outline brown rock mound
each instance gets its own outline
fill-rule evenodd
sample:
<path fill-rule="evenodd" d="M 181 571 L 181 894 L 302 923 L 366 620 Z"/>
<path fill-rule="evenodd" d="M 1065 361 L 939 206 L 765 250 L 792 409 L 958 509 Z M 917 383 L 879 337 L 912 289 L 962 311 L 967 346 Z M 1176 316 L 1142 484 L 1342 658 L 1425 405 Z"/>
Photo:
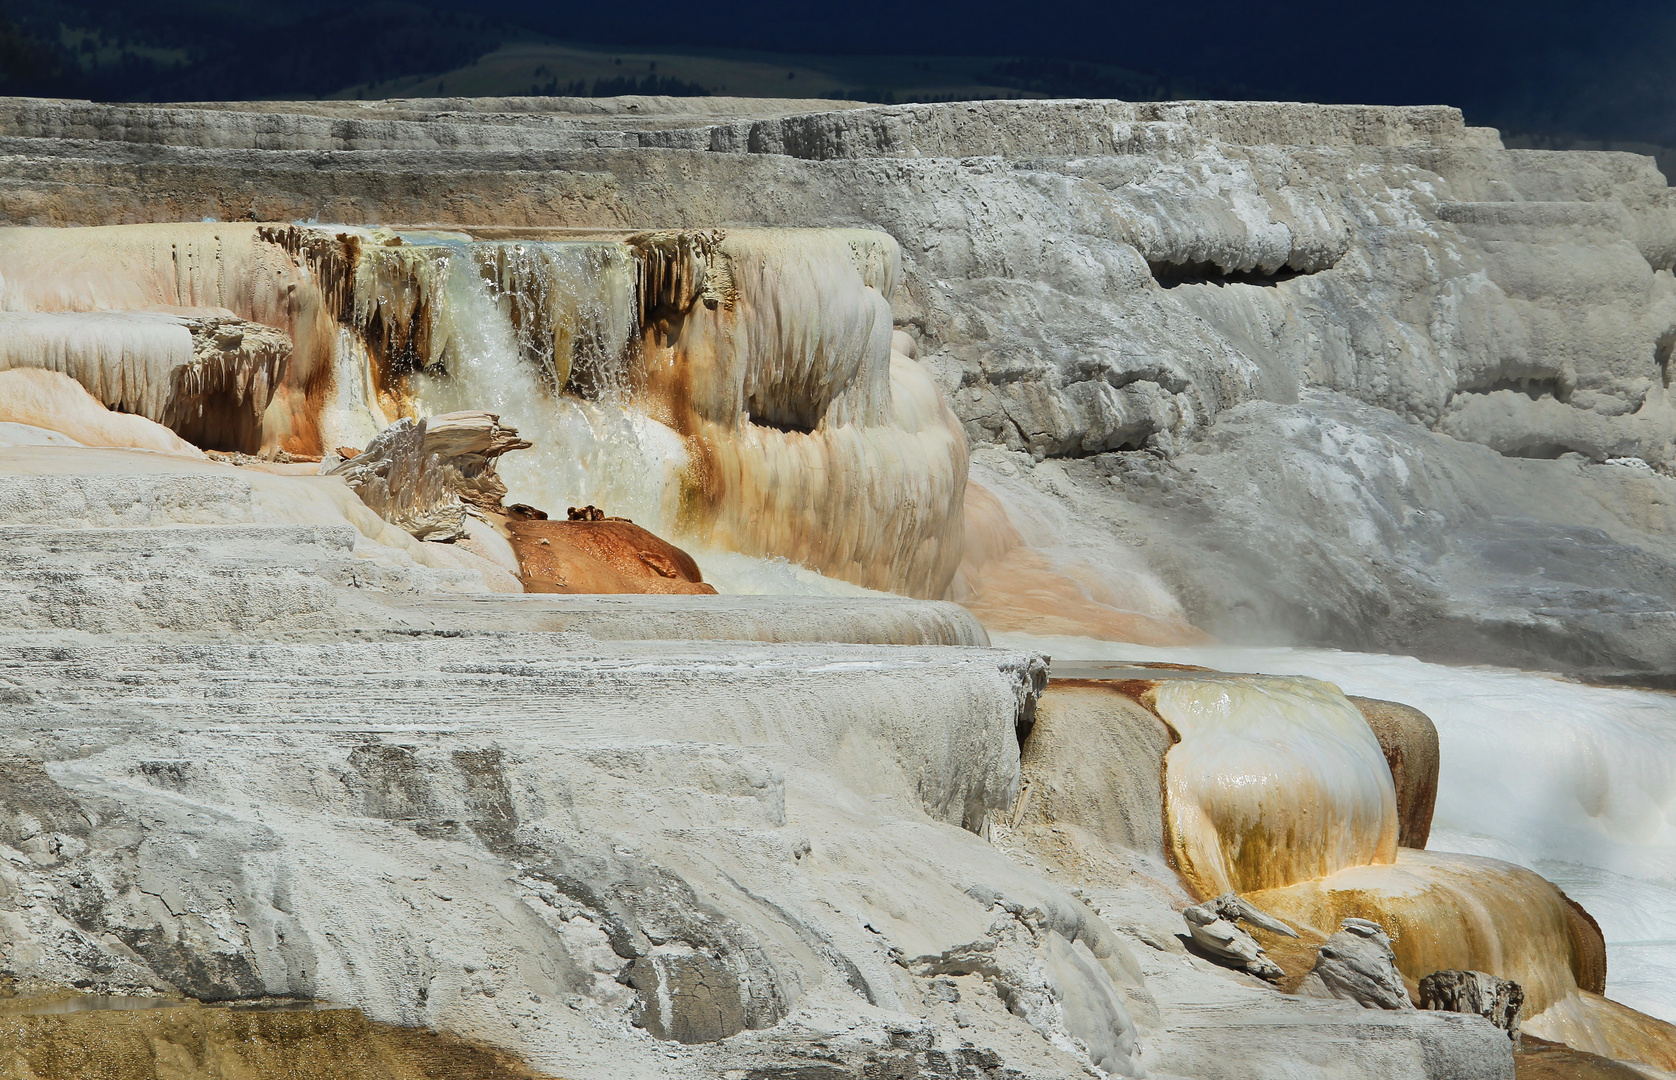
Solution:
<path fill-rule="evenodd" d="M 1350 700 L 1358 707 L 1379 741 L 1395 781 L 1399 818 L 1399 846 L 1425 849 L 1436 800 L 1440 755 L 1436 727 L 1424 713 L 1410 706 L 1394 702 L 1351 696 Z"/>
<path fill-rule="evenodd" d="M 1514 1055 L 1516 1080 L 1645 1080 L 1646 1074 L 1618 1061 L 1570 1048 L 1562 1044 L 1525 1036 L 1521 1050 Z"/>
<path fill-rule="evenodd" d="M 563 594 L 618 593 L 715 594 L 715 588 L 703 582 L 699 567 L 687 553 L 626 519 L 560 521 L 539 519 L 509 520 L 505 529 L 520 563 L 520 576 L 526 591 Z"/>
<path fill-rule="evenodd" d="M 1604 994 L 1607 975 L 1607 952 L 1602 931 L 1594 918 L 1578 903 L 1567 895 L 1566 900 L 1570 934 L 1574 950 L 1574 976 L 1579 988 L 1598 994 Z"/>

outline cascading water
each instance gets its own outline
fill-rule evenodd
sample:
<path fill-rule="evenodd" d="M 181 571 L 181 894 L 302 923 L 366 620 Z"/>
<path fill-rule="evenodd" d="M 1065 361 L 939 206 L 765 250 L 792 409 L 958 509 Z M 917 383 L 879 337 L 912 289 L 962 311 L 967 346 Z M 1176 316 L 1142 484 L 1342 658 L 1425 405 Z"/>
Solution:
<path fill-rule="evenodd" d="M 629 347 L 635 297 L 626 253 L 619 244 L 533 243 L 455 244 L 442 266 L 442 295 L 448 309 L 448 340 L 439 350 L 441 361 L 415 373 L 411 383 L 417 413 L 423 416 L 474 408 L 496 412 L 533 442 L 532 449 L 506 459 L 499 468 L 513 502 L 524 502 L 557 514 L 569 506 L 593 504 L 667 534 L 687 454 L 679 435 L 626 402 L 621 356 Z M 579 377 L 590 382 L 594 400 L 559 392 L 562 386 Z M 550 307 L 541 318 L 519 309 L 536 303 Z"/>
<path fill-rule="evenodd" d="M 968 451 L 963 429 L 926 369 L 895 349 L 891 303 L 902 255 L 890 235 L 861 229 L 676 230 L 584 239 L 479 240 L 459 232 L 242 224 L 17 231 L 8 254 L 30 268 L 28 290 L 7 287 L 0 305 L 27 316 L 54 315 L 55 334 L 117 311 L 137 326 L 155 307 L 190 308 L 191 330 L 176 333 L 180 363 L 135 365 L 142 400 L 168 403 L 153 419 L 168 424 L 179 409 L 231 398 L 250 414 L 218 435 L 225 449 L 308 457 L 358 447 L 393 421 L 446 411 L 492 409 L 537 447 L 501 464 L 512 498 L 550 512 L 587 503 L 632 520 L 690 550 L 723 590 L 848 593 L 824 578 L 921 597 L 943 597 L 959 567 Z M 89 384 L 110 365 L 104 336 L 82 334 L 62 359 Z M 161 396 L 163 371 L 199 393 Z M 34 349 L 10 362 L 50 367 L 48 350 Z M 228 351 L 238 335 L 263 347 Z"/>
<path fill-rule="evenodd" d="M 439 361 L 414 372 L 409 383 L 414 411 L 422 416 L 476 408 L 496 412 L 534 443 L 531 449 L 503 459 L 498 470 L 509 488 L 507 502 L 523 502 L 556 514 L 571 506 L 595 505 L 665 536 L 679 536 L 681 506 L 691 459 L 688 441 L 633 396 L 634 365 L 641 360 L 634 259 L 626 244 L 606 241 L 475 242 L 439 234 L 405 234 L 429 248 L 446 248 L 438 262 L 446 341 L 430 343 Z M 781 558 L 749 556 L 704 545 L 702 537 L 681 537 L 709 581 L 724 592 L 848 595 L 870 592 Z"/>
<path fill-rule="evenodd" d="M 1428 849 L 1486 856 L 1531 867 L 1560 886 L 1600 922 L 1609 951 L 1607 995 L 1651 1015 L 1676 1022 L 1676 697 L 1665 693 L 1585 686 L 1542 674 L 1487 668 L 1451 668 L 1404 657 L 1306 649 L 1214 647 L 1153 648 L 1081 638 L 997 634 L 998 643 L 1041 649 L 1059 661 L 1170 661 L 1200 664 L 1223 670 L 1306 676 L 1335 683 L 1347 693 L 1406 702 L 1428 713 L 1438 728 L 1442 757 L 1438 797 Z"/>

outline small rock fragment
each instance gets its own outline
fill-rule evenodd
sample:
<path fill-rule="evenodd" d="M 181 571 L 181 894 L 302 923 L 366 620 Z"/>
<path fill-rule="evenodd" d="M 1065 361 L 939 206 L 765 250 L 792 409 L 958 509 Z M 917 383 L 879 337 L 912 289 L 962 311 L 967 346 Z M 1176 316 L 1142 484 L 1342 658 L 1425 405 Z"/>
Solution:
<path fill-rule="evenodd" d="M 1299 938 L 1298 933 L 1285 923 L 1253 906 L 1234 892 L 1228 892 L 1204 904 L 1230 922 L 1244 921 L 1258 928 L 1290 938 Z"/>
<path fill-rule="evenodd" d="M 341 476 L 374 512 L 422 540 L 451 541 L 463 536 L 466 504 L 498 512 L 507 489 L 496 472 L 495 461 L 502 454 L 532 446 L 494 414 L 473 411 L 443 414 L 415 421 L 404 418 L 378 435 L 360 454 L 322 471 Z"/>
<path fill-rule="evenodd" d="M 1519 1016 L 1524 1002 L 1524 989 L 1516 982 L 1504 980 L 1480 971 L 1449 969 L 1435 972 L 1422 978 L 1418 985 L 1421 1009 L 1481 1015 L 1506 1032 L 1517 1047 L 1520 1042 Z"/>
<path fill-rule="evenodd" d="M 1260 945 L 1247 933 L 1239 928 L 1216 908 L 1217 901 L 1185 908 L 1183 913 L 1192 941 L 1217 961 L 1269 981 L 1277 981 L 1285 972 L 1270 959 Z"/>
<path fill-rule="evenodd" d="M 1342 921 L 1340 930 L 1327 939 L 1318 952 L 1315 964 L 1298 988 L 1298 993 L 1304 996 L 1354 1001 L 1368 1009 L 1410 1010 L 1414 1008 L 1395 962 L 1388 935 L 1380 925 L 1364 919 L 1348 918 Z"/>

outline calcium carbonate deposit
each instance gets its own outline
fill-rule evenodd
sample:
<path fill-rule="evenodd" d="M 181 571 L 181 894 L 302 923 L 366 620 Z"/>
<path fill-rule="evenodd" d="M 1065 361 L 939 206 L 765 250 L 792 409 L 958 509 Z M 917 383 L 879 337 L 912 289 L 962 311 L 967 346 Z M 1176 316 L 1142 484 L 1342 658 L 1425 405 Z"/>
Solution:
<path fill-rule="evenodd" d="M 1512 150 L 1450 109 L 1209 102 L 1021 101 L 892 106 L 789 100 L 512 98 L 156 105 L 0 100 L 0 1069 L 5 1077 L 959 1078 L 1400 1079 L 1676 1073 L 1676 403 L 1676 199 L 1649 158 Z"/>

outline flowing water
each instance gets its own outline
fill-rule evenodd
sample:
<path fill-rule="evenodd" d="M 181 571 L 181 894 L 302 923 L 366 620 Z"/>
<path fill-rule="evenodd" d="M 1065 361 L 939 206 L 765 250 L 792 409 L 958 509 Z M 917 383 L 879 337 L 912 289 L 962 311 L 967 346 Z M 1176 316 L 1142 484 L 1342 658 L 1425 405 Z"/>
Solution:
<path fill-rule="evenodd" d="M 1080 638 L 997 634 L 996 643 L 1038 649 L 1062 661 L 1144 660 L 1199 664 L 1223 670 L 1306 676 L 1333 682 L 1350 694 L 1400 701 L 1424 710 L 1438 727 L 1442 756 L 1438 800 L 1428 848 L 1482 855 L 1528 866 L 1558 884 L 1598 919 L 1608 944 L 1608 997 L 1676 1023 L 1676 694 L 1587 686 L 1544 674 L 1483 667 L 1448 667 L 1405 657 L 1304 649 L 1209 646 L 1153 648 Z"/>
<path fill-rule="evenodd" d="M 689 452 L 678 432 L 648 414 L 631 396 L 629 364 L 635 359 L 636 293 L 630 265 L 621 244 L 592 242 L 472 243 L 422 235 L 426 246 L 448 246 L 443 294 L 448 310 L 445 370 L 418 374 L 413 381 L 420 416 L 474 409 L 496 412 L 534 445 L 498 460 L 498 471 L 508 487 L 507 503 L 528 503 L 558 517 L 567 507 L 593 505 L 683 543 L 699 564 L 705 579 L 726 594 L 877 595 L 871 591 L 824 575 L 782 558 L 760 558 L 705 546 L 679 534 L 677 519 Z M 529 313 L 538 304 L 543 310 L 539 319 Z"/>
<path fill-rule="evenodd" d="M 446 369 L 418 374 L 413 384 L 420 416 L 475 408 L 497 413 L 535 445 L 500 460 L 498 468 L 509 489 L 508 501 L 529 503 L 556 515 L 567 507 L 591 504 L 637 521 L 656 532 L 667 532 L 687 455 L 679 435 L 625 402 L 619 360 L 628 347 L 635 288 L 625 265 L 613 265 L 608 253 L 618 245 L 579 243 L 459 244 L 446 263 L 443 292 L 448 312 L 448 341 L 436 349 L 446 356 Z M 484 263 L 507 252 L 526 268 L 507 288 L 492 280 Z M 517 309 L 538 301 L 564 310 L 544 314 L 552 339 L 539 341 Z M 559 375 L 580 377 L 585 370 L 594 398 L 559 392 Z M 545 284 L 533 289 L 528 282 L 539 277 Z"/>

